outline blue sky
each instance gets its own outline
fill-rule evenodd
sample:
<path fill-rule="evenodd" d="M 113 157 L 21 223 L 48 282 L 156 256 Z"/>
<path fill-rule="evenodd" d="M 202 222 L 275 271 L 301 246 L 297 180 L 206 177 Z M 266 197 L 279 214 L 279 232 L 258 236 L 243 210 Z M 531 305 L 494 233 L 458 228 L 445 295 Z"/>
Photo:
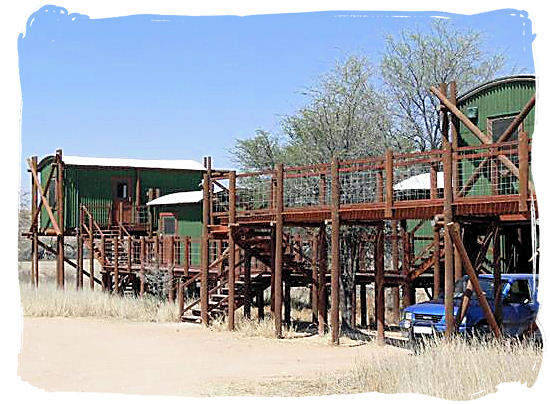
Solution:
<path fill-rule="evenodd" d="M 215 168 L 228 168 L 233 166 L 228 152 L 237 138 L 249 137 L 259 128 L 276 131 L 281 116 L 295 111 L 305 101 L 299 90 L 312 84 L 317 76 L 329 70 L 334 61 L 352 53 L 365 54 L 374 64 L 379 61 L 386 33 L 396 34 L 405 27 L 426 27 L 433 15 L 450 17 L 458 27 L 473 28 L 484 31 L 487 48 L 507 52 L 510 64 L 525 68 L 525 73 L 535 73 L 531 44 L 534 37 L 527 13 L 515 10 L 503 10 L 469 16 L 436 12 L 414 13 L 347 11 L 268 15 L 241 17 L 227 16 L 199 17 L 142 15 L 103 19 L 94 19 L 54 6 L 46 6 L 30 17 L 25 35 L 21 35 L 18 42 L 23 107 L 22 124 L 22 154 L 44 156 L 61 146 L 66 154 L 88 156 L 201 160 L 204 155 L 212 155 Z M 22 171 L 23 188 L 28 188 L 27 174 Z"/>

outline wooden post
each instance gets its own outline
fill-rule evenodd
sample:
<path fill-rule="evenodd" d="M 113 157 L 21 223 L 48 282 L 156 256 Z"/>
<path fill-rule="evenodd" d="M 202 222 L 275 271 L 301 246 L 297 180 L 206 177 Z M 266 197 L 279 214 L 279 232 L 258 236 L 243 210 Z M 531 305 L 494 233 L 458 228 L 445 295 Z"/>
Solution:
<path fill-rule="evenodd" d="M 500 329 L 502 322 L 502 301 L 501 303 L 502 295 L 501 262 L 500 228 L 498 226 L 495 230 L 495 233 L 493 237 L 493 259 L 494 281 L 494 306 L 495 320 Z"/>
<path fill-rule="evenodd" d="M 393 154 L 392 150 L 388 148 L 386 152 L 385 170 L 386 172 L 386 191 L 385 195 L 386 199 L 385 210 L 385 218 L 392 218 L 393 198 Z"/>
<path fill-rule="evenodd" d="M 106 260 L 106 241 L 104 236 L 102 234 L 100 241 L 100 245 L 102 261 L 102 269 L 103 273 L 102 280 L 102 291 L 105 292 L 108 290 L 110 291 L 110 269 L 107 269 L 106 266 L 107 261 Z M 109 281 L 106 280 L 109 279 Z"/>
<path fill-rule="evenodd" d="M 331 339 L 333 344 L 339 344 L 339 329 L 340 325 L 339 312 L 340 299 L 339 292 L 340 264 L 340 220 L 339 216 L 340 198 L 339 169 L 339 162 L 336 157 L 332 159 L 331 170 L 331 189 L 332 193 L 331 216 L 332 225 L 331 238 L 331 252 L 332 256 L 331 279 Z"/>
<path fill-rule="evenodd" d="M 494 333 L 495 337 L 500 338 L 501 335 L 500 330 L 496 322 L 493 314 L 481 287 L 476 274 L 461 239 L 460 234 L 454 223 L 450 222 L 446 227 L 451 238 L 455 246 L 457 246 L 463 262 L 466 271 L 472 283 L 473 288 L 477 295 L 481 307 L 489 325 Z"/>
<path fill-rule="evenodd" d="M 77 227 L 77 258 L 76 289 L 78 290 L 83 288 L 83 266 L 84 262 L 83 251 L 83 241 L 82 226 Z"/>
<path fill-rule="evenodd" d="M 201 318 L 203 324 L 208 326 L 209 322 L 208 305 L 209 307 L 208 286 L 209 256 L 209 241 L 208 226 L 210 223 L 210 190 L 211 186 L 210 181 L 210 170 L 208 169 L 203 178 L 203 227 L 201 243 L 201 266 L 200 289 L 200 296 Z"/>
<path fill-rule="evenodd" d="M 274 225 L 271 228 L 270 241 L 271 239 L 270 246 L 270 305 L 270 309 L 271 317 L 275 319 L 275 283 L 276 261 L 276 229 Z M 275 187 L 274 202 L 274 206 L 276 210 L 276 189 Z"/>
<path fill-rule="evenodd" d="M 183 266 L 184 274 L 186 277 L 189 275 L 190 259 L 190 237 L 186 235 L 183 239 L 184 247 L 184 259 Z"/>
<path fill-rule="evenodd" d="M 236 174 L 234 170 L 229 173 L 229 245 L 229 250 L 228 265 L 229 263 L 228 286 L 229 293 L 228 302 L 228 330 L 233 331 L 235 327 L 235 251 L 235 242 L 232 225 L 234 225 L 236 220 Z"/>
<path fill-rule="evenodd" d="M 32 253 L 31 276 L 31 282 L 35 288 L 38 287 L 39 262 L 38 237 L 39 221 L 37 224 L 33 224 L 31 229 L 32 233 Z M 31 217 L 33 218 L 37 215 L 38 205 L 38 198 L 37 187 L 41 186 L 39 183 L 35 182 L 34 176 L 31 176 Z M 31 159 L 31 167 L 34 172 L 37 172 L 37 156 L 33 156 Z"/>
<path fill-rule="evenodd" d="M 367 302 L 366 285 L 361 283 L 360 288 L 360 306 L 361 326 L 363 327 L 367 327 L 368 323 L 367 314 Z"/>
<path fill-rule="evenodd" d="M 405 282 L 403 286 L 403 309 L 413 304 L 413 299 L 414 291 L 412 283 L 407 277 L 410 271 L 411 256 L 410 239 L 409 233 L 407 231 L 407 224 L 406 220 L 401 220 L 400 224 L 401 230 L 401 236 L 403 249 L 402 270 L 402 275 L 406 277 Z"/>
<path fill-rule="evenodd" d="M 459 253 L 456 247 L 454 247 L 454 278 L 455 282 L 463 277 L 462 261 Z M 459 231 L 461 231 L 460 228 L 460 224 L 456 223 L 458 227 Z"/>
<path fill-rule="evenodd" d="M 177 292 L 178 312 L 179 321 L 182 321 L 183 316 L 183 312 L 185 305 L 185 291 L 183 286 L 184 282 L 180 279 L 178 282 Z"/>
<path fill-rule="evenodd" d="M 284 285 L 284 322 L 287 327 L 290 326 L 291 322 L 291 290 L 290 273 L 289 273 L 285 276 Z"/>
<path fill-rule="evenodd" d="M 326 331 L 327 315 L 327 298 L 326 277 L 328 261 L 327 256 L 328 252 L 326 236 L 326 227 L 323 222 L 320 227 L 318 236 L 319 252 L 318 295 L 318 335 L 324 335 Z"/>
<path fill-rule="evenodd" d="M 60 232 L 57 236 L 57 284 L 58 288 L 63 289 L 64 287 L 64 251 L 65 253 L 64 244 L 64 177 L 62 156 L 62 152 L 59 148 L 56 152 L 56 168 L 57 172 L 56 191 L 56 199 L 57 219 Z"/>
<path fill-rule="evenodd" d="M 244 255 L 244 305 L 243 309 L 245 318 L 250 319 L 251 315 L 252 292 L 251 283 L 251 266 L 252 256 L 249 250 L 245 250 Z"/>
<path fill-rule="evenodd" d="M 437 299 L 440 293 L 441 282 L 440 263 L 440 235 L 439 228 L 435 225 L 433 233 L 433 241 L 434 245 L 433 254 L 434 263 L 433 268 L 434 268 L 433 287 L 433 299 Z"/>
<path fill-rule="evenodd" d="M 168 272 L 168 283 L 167 287 L 168 291 L 168 302 L 174 302 L 174 243 L 174 236 L 168 236 L 164 239 L 167 243 L 167 255 L 166 260 L 167 258 Z"/>
<path fill-rule="evenodd" d="M 318 321 L 318 291 L 319 277 L 318 275 L 319 271 L 318 242 L 318 238 L 313 236 L 312 245 L 311 255 L 312 263 L 311 262 L 312 270 L 312 281 L 310 297 L 311 295 L 312 318 L 312 322 L 317 325 Z"/>
<path fill-rule="evenodd" d="M 114 237 L 113 251 L 114 259 L 113 257 L 114 265 L 114 290 L 115 294 L 119 294 L 119 250 L 118 252 L 119 246 L 119 240 L 118 235 Z"/>
<path fill-rule="evenodd" d="M 446 108 L 441 105 L 441 130 L 443 146 L 444 195 L 444 221 L 445 225 L 453 221 L 452 203 L 453 199 L 452 176 L 452 151 L 448 136 L 448 113 Z M 448 341 L 450 339 L 455 330 L 454 321 L 454 302 L 453 298 L 454 292 L 454 251 L 451 237 L 446 227 L 444 234 L 445 262 L 445 321 L 446 325 L 445 336 Z M 447 85 L 443 82 L 440 86 L 440 91 L 446 98 L 447 90 Z"/>
<path fill-rule="evenodd" d="M 145 293 L 145 270 L 146 250 L 146 246 L 145 239 L 142 235 L 140 238 L 140 297 L 143 297 Z"/>
<path fill-rule="evenodd" d="M 378 344 L 385 344 L 385 333 L 384 331 L 385 315 L 384 276 L 384 225 L 382 224 L 378 226 L 376 237 L 375 254 L 374 261 L 375 259 L 375 289 L 376 297 L 375 301 L 376 309 L 377 339 Z"/>
<path fill-rule="evenodd" d="M 518 150 L 519 166 L 519 212 L 528 212 L 528 205 L 527 201 L 528 197 L 529 173 L 529 151 L 528 136 L 526 132 L 521 132 L 519 139 Z"/>
<path fill-rule="evenodd" d="M 283 215 L 284 187 L 283 183 L 284 173 L 282 164 L 277 164 L 276 167 L 276 217 L 276 238 L 275 270 L 275 325 L 277 338 L 282 338 L 282 295 L 283 281 L 282 277 L 283 267 Z"/>
<path fill-rule="evenodd" d="M 89 270 L 90 278 L 89 276 L 90 285 L 90 289 L 93 290 L 94 288 L 94 233 L 93 226 L 94 220 L 92 214 L 90 213 L 89 219 L 90 239 L 89 262 Z"/>
<path fill-rule="evenodd" d="M 391 220 L 391 228 L 392 232 L 391 236 L 392 260 L 392 269 L 395 273 L 399 273 L 399 257 L 398 234 L 398 224 L 397 220 Z M 400 316 L 400 301 L 399 286 L 393 288 L 393 306 L 394 322 L 399 324 Z"/>
<path fill-rule="evenodd" d="M 262 320 L 265 318 L 264 309 L 264 293 L 262 288 L 261 288 L 257 291 L 256 300 L 258 312 L 257 314 L 258 316 L 258 320 Z"/>

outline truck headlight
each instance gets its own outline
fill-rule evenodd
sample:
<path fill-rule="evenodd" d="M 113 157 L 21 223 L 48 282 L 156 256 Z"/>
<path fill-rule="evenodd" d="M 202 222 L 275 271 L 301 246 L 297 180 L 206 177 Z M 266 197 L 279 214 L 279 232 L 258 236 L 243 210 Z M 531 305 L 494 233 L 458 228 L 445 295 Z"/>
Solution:
<path fill-rule="evenodd" d="M 411 321 L 409 320 L 405 320 L 403 324 L 403 325 L 405 329 L 409 329 L 411 326 Z"/>
<path fill-rule="evenodd" d="M 413 313 L 411 312 L 405 312 L 405 320 L 407 320 L 411 321 L 413 318 Z"/>

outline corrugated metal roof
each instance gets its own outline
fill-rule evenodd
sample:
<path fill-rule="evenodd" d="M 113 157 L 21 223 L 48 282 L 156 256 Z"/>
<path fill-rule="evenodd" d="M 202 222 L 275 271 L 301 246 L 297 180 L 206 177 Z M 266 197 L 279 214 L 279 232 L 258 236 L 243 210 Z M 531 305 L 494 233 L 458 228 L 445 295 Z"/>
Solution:
<path fill-rule="evenodd" d="M 188 204 L 197 203 L 203 200 L 203 190 L 197 191 L 179 192 L 165 195 L 155 199 L 147 203 L 148 206 L 171 205 L 174 204 Z"/>
<path fill-rule="evenodd" d="M 535 82 L 536 78 L 535 75 L 522 74 L 524 75 L 517 75 L 502 77 L 486 82 L 480 85 L 468 90 L 457 97 L 457 103 L 461 103 L 481 92 L 489 88 L 499 85 L 507 83 L 520 82 Z"/>
<path fill-rule="evenodd" d="M 70 156 L 64 155 L 63 158 L 64 165 L 75 166 L 115 167 L 146 168 L 167 169 L 201 171 L 205 170 L 204 166 L 198 162 L 191 160 L 152 160 L 140 159 L 118 158 L 106 158 L 90 157 Z"/>

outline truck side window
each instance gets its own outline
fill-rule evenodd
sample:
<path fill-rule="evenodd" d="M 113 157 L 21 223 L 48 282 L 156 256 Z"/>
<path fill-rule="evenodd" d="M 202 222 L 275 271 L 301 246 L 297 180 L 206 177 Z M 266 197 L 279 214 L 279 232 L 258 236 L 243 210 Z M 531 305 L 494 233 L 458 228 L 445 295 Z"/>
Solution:
<path fill-rule="evenodd" d="M 510 291 L 508 294 L 508 301 L 511 303 L 522 303 L 526 300 L 530 301 L 531 299 L 530 291 L 528 281 L 524 279 L 520 279 L 513 282 L 511 286 Z"/>

